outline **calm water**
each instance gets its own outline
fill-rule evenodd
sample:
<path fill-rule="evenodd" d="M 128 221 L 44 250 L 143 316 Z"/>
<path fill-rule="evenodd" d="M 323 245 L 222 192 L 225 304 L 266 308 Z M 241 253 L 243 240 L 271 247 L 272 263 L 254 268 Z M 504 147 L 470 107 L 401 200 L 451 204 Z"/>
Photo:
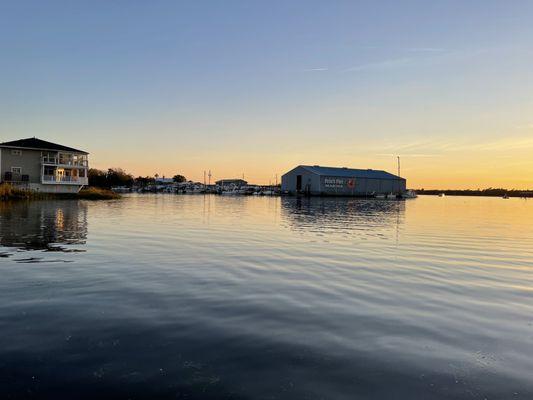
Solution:
<path fill-rule="evenodd" d="M 0 398 L 40 398 L 69 399 L 114 397 L 118 398 L 349 399 L 533 399 L 533 200 L 491 198 L 423 197 L 407 202 L 342 199 L 318 199 L 153 195 L 143 195 L 107 202 L 62 201 L 0 204 Z"/>

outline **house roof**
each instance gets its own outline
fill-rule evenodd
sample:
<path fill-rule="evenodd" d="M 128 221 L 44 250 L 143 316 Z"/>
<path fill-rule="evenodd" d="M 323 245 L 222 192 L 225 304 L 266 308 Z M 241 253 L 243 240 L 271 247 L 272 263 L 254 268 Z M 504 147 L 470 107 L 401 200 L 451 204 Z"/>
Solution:
<path fill-rule="evenodd" d="M 380 179 L 405 179 L 395 175 L 382 170 L 362 169 L 356 169 L 341 167 L 334 167 L 312 166 L 308 166 L 302 165 L 298 166 L 305 169 L 315 174 L 320 175 L 339 177 L 353 177 L 357 178 Z"/>
<path fill-rule="evenodd" d="M 0 143 L 0 147 L 15 148 L 22 148 L 42 150 L 59 151 L 66 151 L 79 153 L 88 154 L 87 152 L 80 150 L 46 141 L 34 137 L 30 138 L 23 139 Z"/>

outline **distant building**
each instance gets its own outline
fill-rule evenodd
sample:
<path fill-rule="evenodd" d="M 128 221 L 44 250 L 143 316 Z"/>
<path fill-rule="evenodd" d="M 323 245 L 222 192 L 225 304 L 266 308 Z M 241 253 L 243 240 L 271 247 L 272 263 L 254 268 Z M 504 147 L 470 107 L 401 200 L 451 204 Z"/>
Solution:
<path fill-rule="evenodd" d="M 240 187 L 245 186 L 249 183 L 248 182 L 242 179 L 224 179 L 216 181 L 216 184 L 221 187 L 226 187 L 230 186 L 235 187 Z"/>
<path fill-rule="evenodd" d="M 49 193 L 77 193 L 83 186 L 88 184 L 88 152 L 34 138 L 30 138 L 0 143 L 0 182 L 8 182 L 17 186 L 22 186 L 31 190 Z"/>
<path fill-rule="evenodd" d="M 324 195 L 353 196 L 370 196 L 378 194 L 400 194 L 406 192 L 406 180 L 400 177 L 384 171 L 368 169 L 356 169 L 332 167 L 310 166 L 300 165 L 288 172 L 282 176 L 281 191 L 293 194 Z"/>

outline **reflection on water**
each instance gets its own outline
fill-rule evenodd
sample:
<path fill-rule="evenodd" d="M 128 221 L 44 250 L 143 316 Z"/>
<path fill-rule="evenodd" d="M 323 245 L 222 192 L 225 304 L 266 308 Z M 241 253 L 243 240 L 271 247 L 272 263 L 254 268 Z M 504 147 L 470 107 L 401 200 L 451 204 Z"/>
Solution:
<path fill-rule="evenodd" d="M 0 245 L 9 248 L 1 253 L 6 257 L 12 254 L 8 251 L 13 249 L 24 250 L 35 250 L 65 252 L 82 251 L 65 245 L 84 244 L 87 236 L 87 207 L 84 203 L 73 201 L 38 201 L 22 202 L 0 203 Z M 30 257 L 30 261 L 36 259 Z"/>
<path fill-rule="evenodd" d="M 0 259 L 0 398 L 92 399 L 96 398 L 281 399 L 533 399 L 533 225 L 533 202 L 510 199 L 422 197 L 412 201 L 375 201 L 350 199 L 149 195 L 132 195 L 118 201 L 20 203 L 0 208 L 1 249 L 12 255 Z M 84 252 L 47 252 L 56 247 Z"/>
<path fill-rule="evenodd" d="M 285 197 L 281 199 L 281 213 L 283 221 L 293 230 L 307 233 L 311 232 L 323 235 L 343 235 L 347 237 L 351 235 L 384 235 L 399 228 L 403 220 L 405 212 L 405 202 L 367 199 L 331 198 L 307 198 Z"/>

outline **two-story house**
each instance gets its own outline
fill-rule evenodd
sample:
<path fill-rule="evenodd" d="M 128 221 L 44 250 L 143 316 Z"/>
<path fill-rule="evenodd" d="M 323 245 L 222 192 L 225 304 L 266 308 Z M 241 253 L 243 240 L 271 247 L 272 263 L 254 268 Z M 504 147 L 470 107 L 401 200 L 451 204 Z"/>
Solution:
<path fill-rule="evenodd" d="M 0 143 L 0 182 L 5 182 L 32 190 L 49 193 L 77 193 L 83 186 L 88 184 L 88 152 L 34 138 L 30 138 Z"/>

